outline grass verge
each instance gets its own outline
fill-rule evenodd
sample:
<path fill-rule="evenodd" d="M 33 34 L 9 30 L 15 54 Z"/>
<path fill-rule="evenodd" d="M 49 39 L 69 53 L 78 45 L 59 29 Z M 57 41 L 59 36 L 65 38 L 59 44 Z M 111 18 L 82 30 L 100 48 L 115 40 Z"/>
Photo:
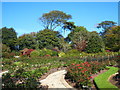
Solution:
<path fill-rule="evenodd" d="M 117 87 L 111 84 L 108 80 L 109 76 L 117 72 L 118 70 L 118 68 L 114 67 L 106 67 L 110 69 L 108 71 L 104 73 L 99 75 L 100 76 L 95 77 L 94 81 L 96 85 L 100 90 L 103 89 L 117 89 Z"/>

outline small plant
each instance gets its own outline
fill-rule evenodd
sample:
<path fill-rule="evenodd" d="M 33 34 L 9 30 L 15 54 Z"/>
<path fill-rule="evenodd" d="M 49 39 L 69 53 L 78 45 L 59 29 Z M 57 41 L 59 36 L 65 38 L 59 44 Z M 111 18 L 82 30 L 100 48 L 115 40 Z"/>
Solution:
<path fill-rule="evenodd" d="M 39 51 L 35 50 L 31 52 L 30 55 L 32 57 L 38 57 L 40 55 Z"/>
<path fill-rule="evenodd" d="M 66 54 L 63 52 L 61 52 L 57 55 L 60 57 L 64 56 Z"/>

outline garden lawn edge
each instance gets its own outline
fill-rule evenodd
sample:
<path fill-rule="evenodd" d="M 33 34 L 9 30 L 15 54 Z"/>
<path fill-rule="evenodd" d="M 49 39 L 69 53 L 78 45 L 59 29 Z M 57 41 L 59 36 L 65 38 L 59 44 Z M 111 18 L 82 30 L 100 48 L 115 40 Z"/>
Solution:
<path fill-rule="evenodd" d="M 106 67 L 110 69 L 108 71 L 103 73 L 104 74 L 101 74 L 96 77 L 95 77 L 94 81 L 97 87 L 97 88 L 101 89 L 105 88 L 103 89 L 107 88 L 111 89 L 109 88 L 113 89 L 111 88 L 117 89 L 117 87 L 110 83 L 108 79 L 110 76 L 111 75 L 117 72 L 118 70 L 118 68 L 114 67 Z"/>

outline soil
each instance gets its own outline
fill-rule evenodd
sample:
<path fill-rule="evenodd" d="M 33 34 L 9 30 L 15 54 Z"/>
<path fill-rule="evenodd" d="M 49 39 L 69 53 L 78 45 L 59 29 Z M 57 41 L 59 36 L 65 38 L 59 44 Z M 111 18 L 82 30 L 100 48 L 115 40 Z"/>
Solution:
<path fill-rule="evenodd" d="M 118 87 L 119 89 L 120 87 L 120 78 L 116 79 L 116 77 L 118 74 L 114 75 L 113 75 L 109 78 L 109 82 Z"/>

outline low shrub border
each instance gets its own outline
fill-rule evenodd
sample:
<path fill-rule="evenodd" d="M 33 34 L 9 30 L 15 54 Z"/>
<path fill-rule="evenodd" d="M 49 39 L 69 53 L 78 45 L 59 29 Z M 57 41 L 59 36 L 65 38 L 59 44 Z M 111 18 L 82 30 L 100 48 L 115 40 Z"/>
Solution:
<path fill-rule="evenodd" d="M 117 87 L 111 84 L 108 80 L 109 76 L 117 72 L 118 70 L 118 68 L 114 67 L 106 67 L 110 69 L 108 71 L 104 73 L 99 75 L 100 76 L 95 77 L 94 81 L 97 87 L 97 88 L 102 89 L 110 88 L 109 89 L 111 88 L 112 90 L 113 88 L 116 89 L 117 89 Z"/>

